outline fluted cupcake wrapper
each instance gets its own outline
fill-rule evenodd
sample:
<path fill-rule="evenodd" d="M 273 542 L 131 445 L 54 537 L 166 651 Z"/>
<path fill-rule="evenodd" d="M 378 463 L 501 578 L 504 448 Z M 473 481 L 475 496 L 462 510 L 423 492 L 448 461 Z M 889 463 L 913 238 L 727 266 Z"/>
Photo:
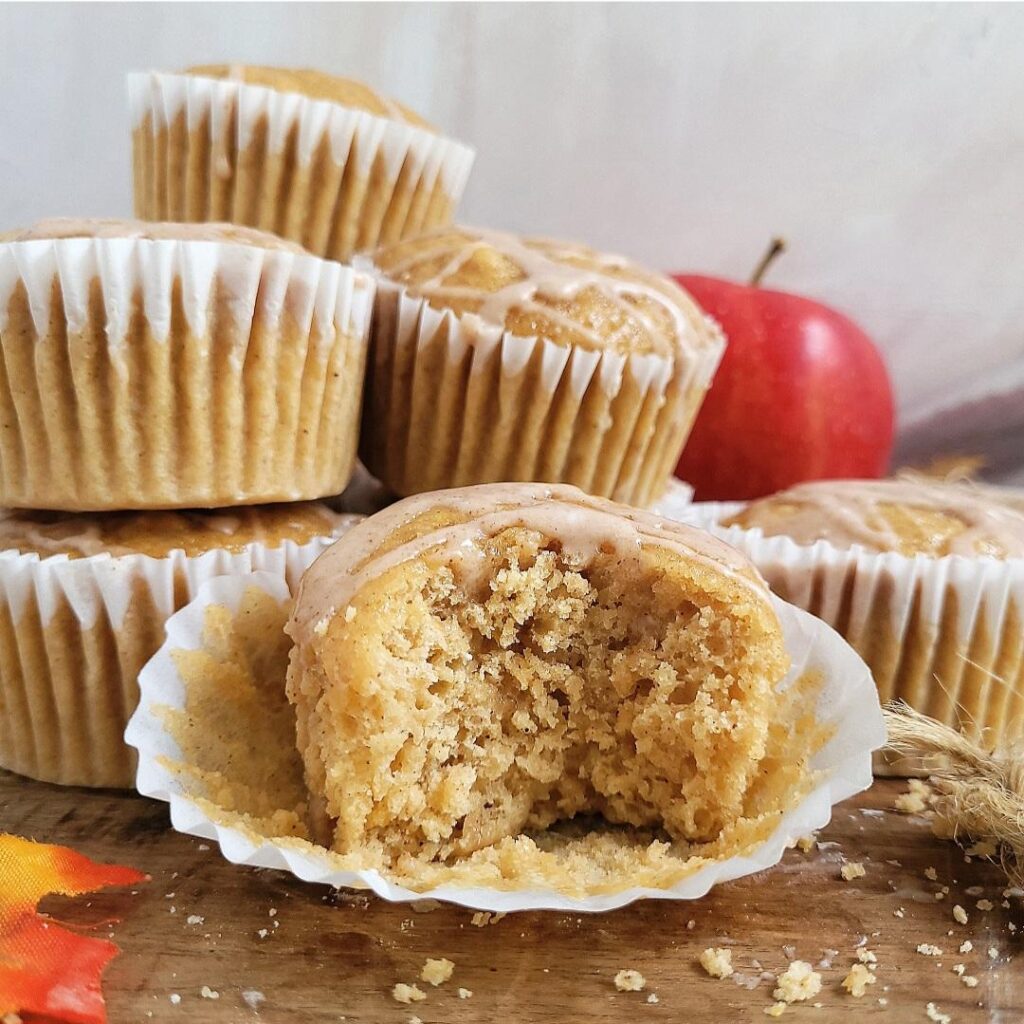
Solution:
<path fill-rule="evenodd" d="M 409 237 L 452 220 L 475 157 L 472 148 L 427 130 L 329 102 L 236 81 L 151 72 L 130 74 L 127 80 L 132 123 L 135 213 L 146 220 L 228 221 L 260 228 L 298 242 L 312 252 L 343 261 L 356 252 Z"/>
<path fill-rule="evenodd" d="M 723 351 L 716 346 L 670 359 L 655 355 L 596 351 L 513 335 L 476 317 L 439 310 L 387 279 L 378 280 L 368 368 L 361 456 L 369 471 L 400 495 L 495 481 L 532 481 L 571 483 L 590 493 L 641 506 L 648 505 L 663 492 Z"/>
<path fill-rule="evenodd" d="M 314 498 L 341 492 L 353 469 L 374 281 L 340 264 L 289 251 L 209 241 L 126 238 L 70 238 L 11 242 L 0 247 L 0 506 L 69 510 L 207 507 Z"/>
<path fill-rule="evenodd" d="M 217 842 L 224 856 L 233 863 L 284 870 L 307 882 L 369 890 L 392 902 L 433 898 L 476 909 L 497 912 L 547 909 L 581 912 L 607 911 L 644 898 L 684 900 L 701 898 L 715 885 L 774 866 L 795 841 L 828 823 L 832 806 L 871 785 L 871 752 L 884 742 L 885 733 L 877 697 L 866 666 L 840 637 L 819 620 L 774 598 L 792 665 L 778 687 L 782 692 L 809 675 L 821 680 L 813 715 L 829 738 L 811 757 L 807 768 L 814 780 L 810 789 L 738 854 L 719 859 L 693 858 L 692 871 L 664 888 L 626 882 L 621 889 L 590 896 L 573 896 L 545 885 L 545 879 L 535 878 L 517 888 L 450 883 L 415 891 L 393 882 L 375 870 L 341 869 L 327 850 L 295 837 L 270 838 L 236 826 L 218 813 L 201 779 L 203 773 L 187 760 L 169 722 L 168 708 L 181 713 L 188 704 L 190 728 L 217 744 L 217 730 L 231 728 L 226 716 L 199 723 L 187 699 L 189 682 L 181 673 L 178 652 L 206 649 L 206 613 L 212 608 L 224 608 L 235 616 L 254 588 L 281 603 L 283 625 L 290 593 L 281 579 L 257 573 L 213 580 L 201 588 L 195 600 L 167 622 L 167 640 L 140 675 L 141 700 L 126 730 L 126 741 L 139 751 L 137 787 L 141 794 L 168 802 L 174 829 Z M 241 758 L 237 735 L 222 737 Z M 244 763 L 231 769 L 245 773 Z"/>
<path fill-rule="evenodd" d="M 136 755 L 122 740 L 125 726 L 138 701 L 138 672 L 163 642 L 166 619 L 191 601 L 204 583 L 215 577 L 261 571 L 293 587 L 304 570 L 348 526 L 340 525 L 332 534 L 300 544 L 290 540 L 272 548 L 255 541 L 239 551 L 216 549 L 191 557 L 177 549 L 160 558 L 144 555 L 98 555 L 81 558 L 0 552 L 0 767 L 41 780 L 58 784 L 130 788 L 134 783 Z"/>
<path fill-rule="evenodd" d="M 872 553 L 857 547 L 843 550 L 823 541 L 803 546 L 784 536 L 765 537 L 761 530 L 717 525 L 744 507 L 741 503 L 705 503 L 673 510 L 672 517 L 710 529 L 745 553 L 756 564 L 776 594 L 825 620 L 849 641 L 871 668 L 882 700 L 904 700 L 912 707 L 991 746 L 1024 736 L 1024 559 L 906 556 L 895 553 Z M 875 761 L 880 774 L 919 774 L 926 766 L 886 756 Z"/>

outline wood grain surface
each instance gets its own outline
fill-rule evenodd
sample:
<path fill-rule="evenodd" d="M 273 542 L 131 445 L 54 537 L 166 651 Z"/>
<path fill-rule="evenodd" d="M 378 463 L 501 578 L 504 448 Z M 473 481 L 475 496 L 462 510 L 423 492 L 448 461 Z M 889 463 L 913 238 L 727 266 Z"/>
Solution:
<path fill-rule="evenodd" d="M 1024 905 L 1013 895 L 1003 907 L 1005 880 L 998 868 L 932 836 L 926 821 L 892 811 L 901 782 L 880 779 L 870 792 L 841 806 L 811 853 L 790 850 L 781 866 L 718 888 L 698 902 L 647 901 L 602 916 L 524 912 L 478 928 L 468 911 L 445 907 L 418 910 L 357 893 L 312 887 L 280 872 L 234 867 L 213 846 L 171 831 L 165 805 L 123 794 L 64 789 L 22 780 L 0 771 L 0 830 L 72 846 L 97 859 L 127 863 L 149 872 L 153 879 L 132 892 L 111 891 L 74 901 L 48 897 L 42 909 L 65 922 L 113 937 L 123 951 L 107 971 L 105 988 L 112 1024 L 147 1022 L 315 1022 L 460 1024 L 495 1021 L 530 1024 L 762 1021 L 772 1002 L 773 979 L 793 957 L 810 961 L 821 973 L 823 988 L 813 1002 L 786 1007 L 782 1020 L 927 1022 L 927 1003 L 956 1023 L 1024 1021 L 1024 975 L 1021 957 Z M 840 986 L 862 943 L 877 955 L 877 982 L 858 1000 Z M 731 947 L 737 977 L 718 981 L 704 974 L 696 959 L 709 946 Z M 436 989 L 418 979 L 426 957 L 447 957 L 456 963 L 452 979 Z M 639 970 L 647 980 L 644 992 L 618 992 L 612 979 L 623 968 Z M 418 983 L 427 1000 L 404 1006 L 390 996 L 396 982 Z M 844 861 L 862 862 L 865 876 L 847 883 L 839 874 Z M 979 984 L 969 989 L 953 970 L 960 963 Z M 941 948 L 938 957 L 916 952 L 922 942 Z M 954 920 L 955 904 L 968 912 L 966 925 Z M 991 900 L 993 910 L 978 910 L 978 899 Z M 974 950 L 957 952 L 966 939 Z"/>

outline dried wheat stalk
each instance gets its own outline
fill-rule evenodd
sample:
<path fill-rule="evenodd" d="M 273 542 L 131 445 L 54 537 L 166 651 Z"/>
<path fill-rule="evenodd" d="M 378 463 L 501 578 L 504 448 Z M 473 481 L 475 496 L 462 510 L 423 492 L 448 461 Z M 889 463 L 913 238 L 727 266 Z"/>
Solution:
<path fill-rule="evenodd" d="M 890 746 L 902 755 L 913 757 L 940 757 L 942 766 L 934 770 L 932 779 L 937 795 L 934 807 L 947 833 L 955 839 L 968 836 L 975 841 L 988 840 L 995 844 L 1003 866 L 1012 884 L 1024 887 L 1024 744 L 1020 741 L 989 752 L 954 729 L 914 710 L 902 702 L 895 702 L 884 709 Z"/>

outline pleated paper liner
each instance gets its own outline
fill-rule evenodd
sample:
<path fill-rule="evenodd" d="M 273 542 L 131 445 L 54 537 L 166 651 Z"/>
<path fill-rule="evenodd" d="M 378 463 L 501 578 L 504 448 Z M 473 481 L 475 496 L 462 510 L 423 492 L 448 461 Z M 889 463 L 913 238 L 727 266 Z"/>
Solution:
<path fill-rule="evenodd" d="M 205 584 L 194 601 L 169 621 L 166 642 L 140 675 L 141 701 L 126 731 L 127 742 L 139 750 L 138 790 L 169 803 L 175 829 L 218 842 L 225 857 L 234 863 L 287 870 L 304 881 L 372 890 L 384 899 L 400 901 L 433 898 L 488 911 L 543 909 L 597 911 L 613 909 L 641 898 L 696 899 L 718 883 L 772 867 L 796 839 L 828 823 L 832 806 L 871 785 L 871 754 L 885 739 L 876 692 L 864 663 L 829 627 L 808 614 L 775 599 L 793 665 L 781 686 L 790 715 L 774 724 L 775 753 L 793 766 L 755 826 L 723 844 L 697 852 L 642 846 L 648 858 L 630 876 L 608 877 L 592 892 L 566 891 L 547 876 L 474 878 L 458 864 L 433 866 L 416 880 L 390 878 L 310 843 L 305 836 L 301 763 L 294 747 L 294 719 L 283 692 L 288 643 L 282 632 L 291 600 L 283 580 L 256 573 L 248 577 L 224 577 Z M 235 652 L 259 647 L 263 672 L 243 683 L 236 667 L 241 658 L 224 654 L 233 643 Z M 810 766 L 797 767 L 807 753 Z"/>
<path fill-rule="evenodd" d="M 0 434 L 0 506 L 71 510 L 99 510 L 223 506 L 299 500 L 337 494 L 345 488 L 354 465 L 373 281 L 349 268 L 303 254 L 214 241 L 125 238 L 69 238 L 0 244 L 0 414 L 7 428 Z"/>
<path fill-rule="evenodd" d="M 257 570 L 291 585 L 334 538 L 360 517 L 341 517 L 331 534 L 299 544 L 289 540 L 274 548 L 254 541 L 238 552 L 216 549 L 191 557 L 177 549 L 160 558 L 139 554 L 113 556 L 106 554 L 77 558 L 0 551 L 0 767 L 47 782 L 72 785 L 132 788 L 137 759 L 122 737 L 125 726 L 138 701 L 137 674 L 163 642 L 165 621 L 194 598 L 204 583 L 220 575 L 245 574 Z"/>
<path fill-rule="evenodd" d="M 827 621 L 849 641 L 871 667 L 882 701 L 902 699 L 916 710 L 964 732 L 989 747 L 1024 735 L 1024 559 L 906 556 L 893 553 L 870 553 L 858 547 L 844 550 L 825 542 L 802 546 L 786 537 L 765 537 L 761 530 L 717 525 L 744 507 L 741 503 L 706 503 L 673 509 L 665 514 L 710 529 L 745 553 L 756 564 L 776 594 Z M 884 755 L 875 760 L 879 774 L 921 774 L 930 766 Z"/>
<path fill-rule="evenodd" d="M 666 359 L 659 356 L 598 351 L 517 336 L 472 316 L 440 312 L 392 281 L 378 280 L 360 454 L 370 472 L 399 495 L 494 481 L 536 481 L 574 484 L 589 493 L 640 506 L 648 506 L 662 494 L 722 353 L 715 348 Z"/>
<path fill-rule="evenodd" d="M 260 228 L 293 240 L 317 254 L 344 262 L 355 252 L 413 236 L 452 220 L 475 157 L 472 148 L 428 130 L 329 102 L 236 81 L 151 72 L 130 74 L 127 80 L 132 123 L 135 213 L 149 220 L 228 221 Z"/>

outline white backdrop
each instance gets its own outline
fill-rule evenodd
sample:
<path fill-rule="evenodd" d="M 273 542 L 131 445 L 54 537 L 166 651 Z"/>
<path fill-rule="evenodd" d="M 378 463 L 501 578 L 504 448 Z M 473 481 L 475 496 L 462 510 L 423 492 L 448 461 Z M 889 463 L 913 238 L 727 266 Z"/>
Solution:
<path fill-rule="evenodd" d="M 228 60 L 316 67 L 364 79 L 411 105 L 449 132 L 478 146 L 479 156 L 461 212 L 464 221 L 573 238 L 625 253 L 656 267 L 746 276 L 773 233 L 784 234 L 792 249 L 772 271 L 769 284 L 819 297 L 857 319 L 882 347 L 896 382 L 905 456 L 923 457 L 935 450 L 989 451 L 1000 469 L 1024 466 L 1024 7 L 1015 5 L 777 4 L 648 5 L 546 4 L 186 4 L 92 5 L 0 4 L 0 229 L 54 214 L 118 215 L 130 212 L 129 151 L 123 77 L 125 71 Z"/>

